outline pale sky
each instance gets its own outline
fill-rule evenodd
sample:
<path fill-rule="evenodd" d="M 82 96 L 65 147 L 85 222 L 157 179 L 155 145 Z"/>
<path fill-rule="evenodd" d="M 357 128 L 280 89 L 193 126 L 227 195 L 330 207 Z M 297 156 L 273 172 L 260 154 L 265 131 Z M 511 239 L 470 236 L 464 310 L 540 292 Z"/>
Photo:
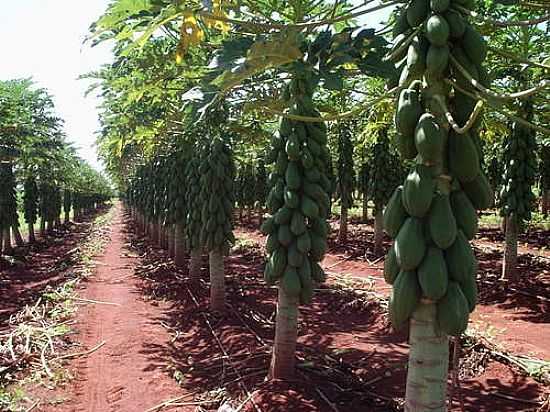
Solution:
<path fill-rule="evenodd" d="M 100 168 L 94 145 L 96 132 L 99 128 L 97 105 L 100 101 L 94 96 L 83 97 L 89 82 L 76 79 L 81 75 L 97 69 L 103 64 L 112 61 L 109 46 L 103 45 L 92 48 L 82 45 L 89 26 L 105 11 L 110 0 L 0 0 L 0 80 L 32 77 L 39 87 L 47 88 L 54 97 L 58 115 L 65 120 L 65 130 L 69 140 L 73 142 L 78 149 L 80 155 L 96 168 Z M 379 24 L 390 12 L 386 9 L 361 18 L 361 22 L 368 21 L 370 26 L 379 27 Z"/>
<path fill-rule="evenodd" d="M 98 68 L 102 64 L 111 60 L 109 47 L 105 46 L 91 48 L 82 44 L 90 24 L 103 13 L 107 6 L 109 0 L 0 0 L 0 79 L 4 80 L 20 78 L 32 77 L 39 87 L 47 88 L 54 97 L 58 115 L 65 120 L 65 130 L 69 140 L 75 142 L 75 146 L 79 149 L 79 154 L 95 167 L 99 167 L 94 146 L 95 137 L 94 133 L 99 127 L 96 107 L 98 103 L 97 99 L 91 96 L 85 99 L 84 93 L 88 85 L 87 81 L 77 80 L 78 76 Z"/>

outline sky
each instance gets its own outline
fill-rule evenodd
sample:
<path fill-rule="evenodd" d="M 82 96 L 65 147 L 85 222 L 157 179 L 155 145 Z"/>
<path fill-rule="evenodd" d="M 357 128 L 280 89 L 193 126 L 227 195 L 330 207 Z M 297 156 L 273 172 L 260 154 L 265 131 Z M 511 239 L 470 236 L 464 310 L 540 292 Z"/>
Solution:
<path fill-rule="evenodd" d="M 39 87 L 46 88 L 54 98 L 58 115 L 65 120 L 65 130 L 69 140 L 73 142 L 80 155 L 96 168 L 101 169 L 94 146 L 95 134 L 99 127 L 97 106 L 100 102 L 96 96 L 84 96 L 90 81 L 77 79 L 81 75 L 97 69 L 102 65 L 111 61 L 110 47 L 104 44 L 93 48 L 83 44 L 88 28 L 107 8 L 109 0 L 2 0 L 0 19 L 0 80 L 32 77 Z M 379 23 L 387 17 L 388 13 L 387 9 L 362 17 L 359 22 L 372 27 L 379 27 Z M 362 3 L 356 0 L 355 4 Z"/>
<path fill-rule="evenodd" d="M 103 64 L 111 60 L 110 50 L 108 46 L 89 47 L 83 44 L 88 28 L 106 9 L 109 0 L 3 0 L 0 12 L 0 80 L 32 77 L 39 87 L 47 88 L 54 99 L 58 115 L 65 120 L 65 129 L 68 139 L 73 142 L 80 155 L 96 168 L 100 168 L 94 146 L 95 134 L 99 127 L 96 105 L 100 102 L 93 96 L 83 97 L 90 82 L 76 79 L 81 75 L 97 69 Z"/>

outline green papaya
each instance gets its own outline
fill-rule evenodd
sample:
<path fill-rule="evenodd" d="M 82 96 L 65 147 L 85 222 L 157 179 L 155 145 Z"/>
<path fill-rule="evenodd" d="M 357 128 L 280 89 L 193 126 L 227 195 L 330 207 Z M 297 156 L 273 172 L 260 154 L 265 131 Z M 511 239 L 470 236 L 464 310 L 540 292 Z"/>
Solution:
<path fill-rule="evenodd" d="M 262 223 L 260 230 L 264 235 L 268 235 L 274 232 L 275 228 L 274 220 L 273 217 L 267 217 Z"/>
<path fill-rule="evenodd" d="M 457 282 L 451 281 L 449 283 L 446 295 L 437 302 L 437 321 L 439 329 L 447 335 L 458 336 L 467 329 L 469 309 L 467 300 Z"/>
<path fill-rule="evenodd" d="M 428 44 L 423 36 L 415 36 L 411 42 L 408 49 L 407 56 L 407 65 L 410 75 L 415 76 L 421 76 L 426 68 L 426 56 L 428 49 Z"/>
<path fill-rule="evenodd" d="M 289 223 L 293 213 L 292 209 L 289 208 L 285 206 L 284 206 L 278 210 L 273 217 L 274 222 L 278 225 L 282 225 L 287 224 Z"/>
<path fill-rule="evenodd" d="M 273 272 L 273 268 L 270 260 L 269 259 L 264 269 L 264 280 L 267 284 L 271 286 L 274 285 L 277 279 L 274 276 Z"/>
<path fill-rule="evenodd" d="M 410 28 L 410 27 L 407 21 L 406 11 L 403 8 L 397 15 L 395 19 L 395 23 L 392 29 L 392 34 L 393 38 L 394 38 L 403 33 L 407 32 Z"/>
<path fill-rule="evenodd" d="M 314 281 L 318 283 L 322 283 L 325 282 L 326 278 L 326 274 L 321 266 L 316 262 L 311 262 L 312 272 L 312 277 Z"/>
<path fill-rule="evenodd" d="M 422 292 L 423 296 L 431 300 L 436 301 L 440 299 L 446 294 L 448 285 L 448 273 L 446 264 L 442 250 L 436 247 L 429 247 L 423 260 L 417 270 L 418 279 Z"/>
<path fill-rule="evenodd" d="M 449 156 L 448 163 L 449 169 L 453 176 L 457 178 L 461 182 L 470 182 L 476 178 L 480 171 L 480 162 L 477 150 L 473 141 L 468 133 L 460 135 L 453 130 L 451 130 L 449 137 L 448 150 Z"/>
<path fill-rule="evenodd" d="M 310 254 L 311 258 L 317 261 L 322 261 L 327 249 L 327 243 L 324 238 L 320 236 L 316 236 L 312 235 L 311 238 L 311 245 Z"/>
<path fill-rule="evenodd" d="M 285 248 L 277 248 L 272 254 L 270 258 L 270 262 L 273 272 L 273 276 L 276 280 L 281 277 L 284 271 L 287 266 L 287 257 Z"/>
<path fill-rule="evenodd" d="M 300 143 L 297 137 L 294 134 L 290 136 L 289 137 L 286 143 L 285 150 L 289 160 L 294 161 L 298 161 L 300 158 Z"/>
<path fill-rule="evenodd" d="M 466 24 L 464 33 L 462 39 L 462 46 L 466 54 L 472 63 L 476 65 L 480 65 L 485 60 L 487 53 L 487 44 L 479 32 L 475 29 L 469 24 Z"/>
<path fill-rule="evenodd" d="M 293 236 L 289 226 L 287 225 L 282 225 L 278 227 L 277 239 L 281 245 L 285 246 L 289 246 L 293 239 Z"/>
<path fill-rule="evenodd" d="M 298 193 L 294 191 L 290 190 L 285 190 L 284 195 L 284 201 L 286 206 L 291 209 L 296 209 L 300 204 L 300 197 Z"/>
<path fill-rule="evenodd" d="M 300 297 L 300 304 L 309 304 L 313 296 L 314 286 L 312 277 L 312 273 L 310 264 L 308 259 L 304 259 L 304 264 L 297 270 L 299 277 L 301 286 Z"/>
<path fill-rule="evenodd" d="M 413 89 L 403 89 L 399 96 L 395 118 L 395 125 L 397 132 L 405 138 L 409 138 L 413 135 L 419 119 L 423 112 L 418 91 Z"/>
<path fill-rule="evenodd" d="M 266 241 L 266 251 L 269 255 L 270 254 L 276 249 L 280 247 L 281 245 L 278 240 L 278 234 L 276 233 L 272 233 L 267 236 Z"/>
<path fill-rule="evenodd" d="M 315 219 L 319 217 L 319 205 L 308 196 L 307 195 L 303 195 L 301 201 L 301 210 L 303 214 L 309 218 Z"/>
<path fill-rule="evenodd" d="M 289 246 L 288 251 L 287 260 L 288 264 L 292 266 L 297 268 L 301 266 L 303 264 L 304 256 L 298 249 L 296 243 L 293 243 Z"/>
<path fill-rule="evenodd" d="M 462 231 L 458 230 L 455 241 L 452 246 L 445 250 L 445 255 L 447 263 L 447 266 L 450 278 L 458 282 L 465 282 L 468 277 L 476 276 L 475 275 L 477 264 L 473 251 L 468 241 Z"/>
<path fill-rule="evenodd" d="M 461 14 L 457 11 L 452 9 L 443 14 L 449 25 L 450 33 L 450 37 L 454 39 L 460 38 L 464 35 L 466 24 Z"/>
<path fill-rule="evenodd" d="M 450 5 L 450 0 L 431 0 L 430 2 L 430 6 L 431 10 L 435 13 L 442 13 L 449 9 Z"/>
<path fill-rule="evenodd" d="M 430 208 L 436 185 L 435 180 L 423 169 L 417 166 L 407 177 L 403 186 L 402 197 L 403 205 L 407 213 L 411 216 L 422 218 L 424 217 Z"/>
<path fill-rule="evenodd" d="M 393 285 L 393 289 L 390 297 L 389 306 L 389 313 L 391 322 L 396 329 L 400 329 L 408 320 L 416 308 L 421 298 L 421 290 L 418 282 L 416 273 L 413 271 L 402 271 L 398 275 Z"/>
<path fill-rule="evenodd" d="M 275 166 L 275 170 L 280 176 L 284 176 L 288 165 L 288 158 L 285 152 L 281 150 L 278 154 Z"/>
<path fill-rule="evenodd" d="M 393 284 L 396 278 L 399 273 L 399 267 L 396 256 L 395 251 L 394 245 L 392 245 L 387 254 L 384 261 L 384 269 L 383 271 L 385 282 L 389 284 Z"/>
<path fill-rule="evenodd" d="M 447 45 L 441 46 L 437 46 L 431 45 L 428 50 L 426 60 L 426 67 L 427 69 L 425 75 L 432 79 L 440 79 L 444 74 L 448 66 L 449 58 L 449 48 Z"/>
<path fill-rule="evenodd" d="M 294 235 L 299 236 L 305 232 L 306 230 L 305 218 L 304 217 L 299 211 L 294 211 L 293 215 L 292 216 L 290 226 L 290 230 Z"/>
<path fill-rule="evenodd" d="M 395 238 L 398 234 L 399 230 L 407 217 L 408 216 L 403 205 L 402 200 L 402 196 L 403 186 L 400 186 L 395 189 L 384 211 L 383 218 L 384 229 L 388 234 L 391 238 Z"/>
<path fill-rule="evenodd" d="M 468 302 L 468 307 L 470 314 L 474 310 L 477 303 L 478 295 L 478 291 L 477 284 L 475 275 L 467 278 L 462 282 L 460 282 L 460 286 L 462 291 Z"/>
<path fill-rule="evenodd" d="M 299 166 L 298 162 L 290 161 L 288 164 L 285 174 L 285 178 L 287 186 L 291 190 L 298 190 L 301 185 L 301 175 Z"/>
<path fill-rule="evenodd" d="M 311 248 L 311 239 L 310 235 L 306 230 L 306 232 L 299 236 L 297 240 L 297 250 L 304 254 L 307 254 Z"/>
<path fill-rule="evenodd" d="M 281 286 L 284 291 L 288 296 L 293 297 L 299 297 L 301 290 L 301 285 L 299 276 L 297 272 L 296 268 L 292 267 L 293 266 L 288 266 L 284 272 L 284 274 L 281 280 Z"/>
<path fill-rule="evenodd" d="M 409 271 L 416 269 L 423 259 L 426 249 L 422 222 L 420 219 L 413 217 L 408 217 L 399 231 L 394 243 L 396 258 L 401 270 Z"/>
<path fill-rule="evenodd" d="M 457 233 L 457 225 L 450 203 L 449 195 L 437 194 L 434 198 L 432 206 L 429 214 L 428 223 L 431 239 L 440 249 L 446 249 L 454 243 Z"/>
<path fill-rule="evenodd" d="M 418 152 L 415 145 L 414 138 L 413 134 L 409 135 L 405 135 L 398 132 L 395 137 L 395 143 L 401 158 L 409 160 L 415 158 Z"/>
<path fill-rule="evenodd" d="M 445 46 L 449 38 L 450 32 L 449 25 L 443 16 L 435 14 L 430 16 L 425 25 L 425 35 L 428 40 L 432 45 L 439 46 Z"/>
<path fill-rule="evenodd" d="M 465 193 L 468 197 L 474 207 L 478 210 L 482 210 L 490 208 L 494 205 L 494 194 L 492 189 L 486 177 L 483 172 L 480 172 L 477 177 L 473 180 L 469 182 L 463 182 L 462 186 Z"/>
<path fill-rule="evenodd" d="M 446 140 L 446 132 L 441 127 L 434 116 L 429 113 L 424 113 L 419 120 L 415 130 L 415 142 L 417 150 L 424 164 L 434 164 L 442 162 L 444 148 Z"/>
<path fill-rule="evenodd" d="M 452 192 L 451 197 L 451 204 L 458 228 L 461 229 L 467 239 L 471 240 L 474 238 L 478 228 L 478 218 L 477 213 L 471 202 L 463 191 L 460 190 Z"/>
<path fill-rule="evenodd" d="M 420 24 L 428 17 L 429 11 L 429 0 L 412 0 L 407 8 L 406 14 L 406 18 L 408 23 L 410 27 L 414 28 Z"/>

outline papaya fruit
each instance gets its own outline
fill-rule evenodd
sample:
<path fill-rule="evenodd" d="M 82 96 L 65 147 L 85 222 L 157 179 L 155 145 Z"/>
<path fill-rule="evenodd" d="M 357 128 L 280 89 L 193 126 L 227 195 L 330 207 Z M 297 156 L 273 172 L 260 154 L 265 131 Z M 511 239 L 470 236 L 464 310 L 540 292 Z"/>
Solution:
<path fill-rule="evenodd" d="M 431 79 L 438 79 L 442 77 L 446 70 L 448 66 L 449 58 L 449 48 L 447 45 L 441 46 L 437 46 L 431 45 L 428 50 L 426 60 L 426 71 L 425 76 L 427 76 Z"/>
<path fill-rule="evenodd" d="M 461 14 L 457 11 L 451 9 L 444 13 L 444 16 L 449 25 L 450 35 L 451 39 L 457 39 L 461 38 L 464 34 L 466 25 L 465 21 Z"/>
<path fill-rule="evenodd" d="M 287 266 L 287 256 L 285 248 L 277 248 L 272 254 L 270 258 L 270 262 L 273 272 L 273 276 L 276 280 L 281 277 L 284 271 Z"/>
<path fill-rule="evenodd" d="M 474 207 L 478 210 L 482 210 L 490 208 L 494 205 L 494 194 L 492 189 L 484 173 L 480 172 L 477 177 L 473 180 L 469 182 L 463 182 L 462 186 L 465 193 L 468 197 Z"/>
<path fill-rule="evenodd" d="M 277 239 L 280 244 L 284 246 L 289 246 L 293 239 L 293 235 L 292 234 L 289 226 L 287 225 L 280 225 L 278 229 L 277 235 Z"/>
<path fill-rule="evenodd" d="M 413 271 L 402 271 L 398 275 L 394 283 L 389 303 L 389 315 L 394 328 L 399 329 L 406 323 L 416 308 L 421 298 L 421 290 L 418 282 L 416 273 Z"/>
<path fill-rule="evenodd" d="M 462 231 L 468 240 L 472 240 L 477 232 L 478 226 L 478 218 L 477 213 L 471 202 L 463 191 L 461 190 L 452 192 L 450 197 L 452 209 L 457 223 L 457 227 Z"/>
<path fill-rule="evenodd" d="M 445 250 L 445 255 L 447 263 L 447 267 L 450 278 L 458 282 L 465 282 L 467 278 L 475 275 L 477 264 L 473 251 L 468 241 L 462 231 L 458 230 L 455 241 L 452 246 Z"/>
<path fill-rule="evenodd" d="M 285 152 L 283 151 L 279 151 L 276 162 L 275 166 L 275 170 L 280 176 L 284 176 L 288 165 L 288 158 Z"/>
<path fill-rule="evenodd" d="M 478 295 L 478 291 L 477 284 L 475 275 L 467 278 L 462 282 L 460 282 L 460 286 L 463 293 L 468 303 L 469 313 L 473 312 L 477 303 Z"/>
<path fill-rule="evenodd" d="M 306 230 L 306 226 L 304 216 L 298 211 L 294 211 L 294 212 L 291 219 L 290 226 L 290 230 L 294 235 L 299 236 L 305 232 Z"/>
<path fill-rule="evenodd" d="M 447 335 L 458 336 L 467 329 L 469 309 L 467 300 L 457 282 L 451 281 L 448 286 L 447 292 L 443 298 L 438 301 L 437 306 L 437 321 L 439 329 Z"/>
<path fill-rule="evenodd" d="M 290 190 L 298 190 L 301 185 L 301 176 L 300 169 L 298 163 L 294 161 L 290 161 L 286 169 L 285 176 L 286 184 Z"/>
<path fill-rule="evenodd" d="M 312 183 L 316 183 L 319 182 L 321 174 L 320 173 L 319 169 L 315 167 L 313 167 L 305 171 L 305 176 L 306 180 Z"/>
<path fill-rule="evenodd" d="M 413 135 L 419 119 L 423 112 L 418 91 L 413 89 L 405 89 L 401 91 L 397 104 L 397 108 L 394 121 L 397 132 L 405 138 L 409 138 Z"/>
<path fill-rule="evenodd" d="M 409 160 L 415 158 L 418 152 L 415 145 L 414 138 L 413 134 L 409 135 L 405 135 L 401 133 L 396 133 L 395 139 L 395 143 L 401 158 Z"/>
<path fill-rule="evenodd" d="M 384 211 L 383 218 L 383 222 L 385 231 L 391 238 L 395 238 L 398 234 L 399 230 L 407 217 L 408 216 L 403 205 L 402 200 L 402 196 L 403 186 L 400 186 L 395 189 Z"/>
<path fill-rule="evenodd" d="M 315 219 L 319 217 L 319 207 L 317 203 L 308 196 L 307 195 L 303 195 L 301 201 L 301 211 L 304 215 L 308 217 L 308 218 Z"/>
<path fill-rule="evenodd" d="M 297 268 L 301 266 L 303 263 L 304 258 L 304 254 L 299 251 L 296 243 L 292 243 L 289 247 L 288 249 L 287 260 L 288 264 L 292 266 Z"/>
<path fill-rule="evenodd" d="M 284 200 L 285 204 L 288 208 L 293 209 L 297 208 L 300 204 L 300 197 L 297 192 L 290 190 L 285 190 L 284 195 Z"/>
<path fill-rule="evenodd" d="M 311 248 L 311 239 L 310 235 L 306 230 L 306 232 L 299 236 L 297 240 L 297 247 L 298 251 L 304 254 L 307 254 Z"/>
<path fill-rule="evenodd" d="M 262 223 L 260 230 L 264 235 L 268 235 L 274 232 L 275 228 L 274 220 L 273 217 L 267 217 Z"/>
<path fill-rule="evenodd" d="M 292 209 L 289 208 L 285 206 L 283 206 L 277 211 L 273 217 L 274 222 L 278 225 L 283 225 L 289 223 L 293 213 Z"/>
<path fill-rule="evenodd" d="M 407 8 L 406 15 L 406 19 L 410 27 L 414 28 L 420 24 L 428 17 L 429 11 L 429 0 L 412 0 Z"/>
<path fill-rule="evenodd" d="M 293 297 L 299 297 L 301 290 L 301 285 L 299 276 L 297 272 L 296 268 L 292 267 L 293 266 L 288 266 L 284 272 L 284 274 L 281 280 L 281 286 L 284 291 L 288 296 Z"/>
<path fill-rule="evenodd" d="M 395 23 L 392 29 L 392 34 L 393 38 L 395 38 L 401 34 L 407 32 L 410 28 L 409 23 L 408 25 L 407 19 L 406 10 L 403 9 L 399 11 L 400 12 L 396 15 L 395 22 Z"/>
<path fill-rule="evenodd" d="M 436 301 L 440 299 L 446 294 L 449 281 L 447 267 L 442 250 L 437 247 L 429 247 L 423 260 L 417 270 L 417 274 L 422 293 L 423 296 L 431 300 Z"/>
<path fill-rule="evenodd" d="M 470 182 L 476 178 L 480 171 L 480 162 L 477 150 L 473 141 L 468 133 L 460 135 L 453 130 L 451 130 L 448 143 L 448 150 L 449 156 L 448 163 L 449 169 L 453 176 L 457 178 L 461 182 Z"/>
<path fill-rule="evenodd" d="M 316 262 L 311 262 L 312 272 L 312 277 L 315 282 L 319 283 L 323 283 L 326 279 L 326 274 L 321 266 Z"/>
<path fill-rule="evenodd" d="M 428 40 L 432 45 L 439 46 L 445 46 L 449 38 L 450 32 L 449 25 L 443 16 L 435 14 L 430 16 L 425 25 L 425 35 Z"/>
<path fill-rule="evenodd" d="M 276 233 L 272 233 L 267 236 L 266 241 L 266 252 L 271 255 L 273 251 L 281 246 L 280 242 L 278 240 L 278 234 Z"/>
<path fill-rule="evenodd" d="M 412 217 L 407 218 L 399 231 L 394 243 L 395 252 L 397 261 L 401 270 L 409 271 L 416 269 L 421 262 L 425 254 L 426 248 L 422 222 L 419 218 Z"/>
<path fill-rule="evenodd" d="M 419 120 L 415 130 L 415 142 L 418 153 L 422 158 L 423 163 L 428 164 L 432 164 L 441 163 L 443 159 L 443 151 L 446 139 L 446 133 L 443 128 L 439 125 L 435 117 L 429 113 L 424 113 Z"/>
<path fill-rule="evenodd" d="M 402 200 L 404 208 L 409 215 L 420 218 L 424 217 L 430 208 L 436 185 L 435 180 L 423 169 L 417 166 L 407 177 L 403 186 L 402 195 Z"/>
<path fill-rule="evenodd" d="M 383 271 L 385 282 L 389 284 L 393 284 L 398 274 L 400 269 L 398 264 L 394 246 L 392 245 L 387 254 L 384 261 L 384 269 Z"/>
<path fill-rule="evenodd" d="M 450 5 L 450 0 L 430 0 L 430 6 L 431 10 L 435 13 L 442 13 L 449 9 Z"/>
<path fill-rule="evenodd" d="M 474 65 L 480 65 L 485 59 L 487 55 L 487 44 L 479 32 L 475 29 L 469 24 L 466 24 L 464 33 L 462 39 L 462 45 L 463 49 L 470 60 Z"/>
<path fill-rule="evenodd" d="M 264 281 L 270 286 L 274 285 L 277 279 L 274 277 L 273 272 L 273 268 L 270 260 L 268 260 L 264 269 Z"/>
<path fill-rule="evenodd" d="M 286 143 L 285 150 L 289 160 L 294 161 L 298 161 L 300 158 L 300 143 L 296 135 L 292 134 L 293 135 L 290 135 Z"/>
<path fill-rule="evenodd" d="M 450 203 L 449 195 L 437 194 L 434 198 L 432 206 L 429 214 L 428 223 L 431 240 L 441 249 L 446 249 L 454 243 L 457 233 L 457 225 Z"/>
<path fill-rule="evenodd" d="M 313 281 L 311 273 L 311 267 L 309 266 L 309 261 L 305 258 L 305 262 L 308 262 L 308 263 L 301 266 L 297 271 L 301 286 L 300 295 L 300 304 L 309 304 L 312 300 L 314 289 Z"/>
<path fill-rule="evenodd" d="M 429 45 L 425 40 L 424 36 L 415 36 L 411 42 L 408 48 L 407 57 L 407 66 L 410 75 L 415 76 L 421 76 L 426 68 L 426 56 L 428 49 Z"/>
<path fill-rule="evenodd" d="M 311 245 L 310 254 L 311 258 L 317 261 L 322 261 L 327 249 L 327 244 L 326 239 L 320 236 L 311 236 Z"/>

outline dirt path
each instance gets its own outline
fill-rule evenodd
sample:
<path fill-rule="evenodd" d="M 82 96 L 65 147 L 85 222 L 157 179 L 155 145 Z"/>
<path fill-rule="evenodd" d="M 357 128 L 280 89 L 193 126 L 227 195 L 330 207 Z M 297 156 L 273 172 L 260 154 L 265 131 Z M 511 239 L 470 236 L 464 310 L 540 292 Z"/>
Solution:
<path fill-rule="evenodd" d="M 160 306 L 144 301 L 138 288 L 140 280 L 133 273 L 139 258 L 128 251 L 121 207 L 117 205 L 111 228 L 111 239 L 101 257 L 96 258 L 97 269 L 80 294 L 83 298 L 112 303 L 117 305 L 91 304 L 79 310 L 77 317 L 80 342 L 83 349 L 89 349 L 104 341 L 104 346 L 89 356 L 75 361 L 68 367 L 74 378 L 61 393 L 56 393 L 54 397 L 67 399 L 62 404 L 43 406 L 40 410 L 46 412 L 142 412 L 170 398 L 181 395 L 181 391 L 163 364 L 149 355 L 153 346 L 168 344 L 169 338 L 165 329 L 155 321 L 165 310 Z M 188 411 L 183 408 L 177 408 L 173 411 Z"/>

